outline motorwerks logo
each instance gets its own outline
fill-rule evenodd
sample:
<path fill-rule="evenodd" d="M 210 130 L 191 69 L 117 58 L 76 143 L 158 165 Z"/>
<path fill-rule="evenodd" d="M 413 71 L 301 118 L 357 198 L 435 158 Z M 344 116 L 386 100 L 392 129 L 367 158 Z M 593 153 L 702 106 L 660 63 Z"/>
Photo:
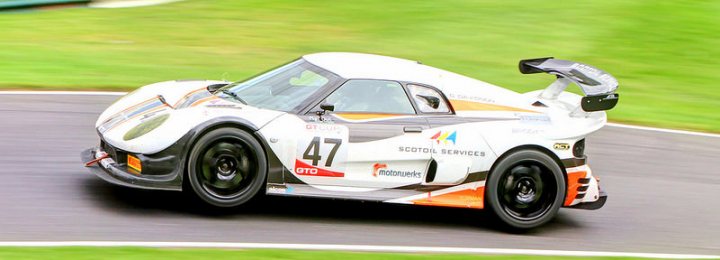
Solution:
<path fill-rule="evenodd" d="M 375 163 L 373 166 L 373 171 L 372 175 L 375 177 L 377 177 L 378 173 L 379 170 L 382 169 L 387 168 L 387 164 Z"/>
<path fill-rule="evenodd" d="M 431 137 L 431 139 L 436 141 L 436 143 L 440 144 L 440 142 L 443 142 L 443 144 L 447 144 L 449 140 L 450 142 L 451 140 L 452 144 L 456 144 L 457 132 L 456 134 L 456 131 L 449 132 L 451 131 L 438 131 L 436 134 Z"/>
<path fill-rule="evenodd" d="M 418 171 L 412 170 L 414 171 L 406 171 L 396 170 L 386 169 L 388 168 L 387 164 L 379 163 L 375 163 L 373 166 L 373 176 L 375 177 L 382 176 L 393 177 L 414 178 L 418 178 L 416 179 L 422 178 L 422 173 Z"/>

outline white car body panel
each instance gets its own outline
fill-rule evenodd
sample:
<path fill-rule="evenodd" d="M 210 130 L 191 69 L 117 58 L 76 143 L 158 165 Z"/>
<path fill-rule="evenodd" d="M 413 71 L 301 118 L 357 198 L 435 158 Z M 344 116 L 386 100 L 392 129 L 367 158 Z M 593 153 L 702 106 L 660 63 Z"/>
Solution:
<path fill-rule="evenodd" d="M 295 114 L 258 108 L 211 96 L 191 102 L 180 108 L 184 101 L 194 93 L 203 93 L 208 85 L 229 83 L 222 81 L 168 81 L 147 85 L 121 98 L 100 115 L 95 126 L 100 133 L 103 141 L 120 150 L 136 154 L 153 154 L 163 151 L 177 142 L 190 131 L 208 122 L 232 117 L 257 127 L 263 142 L 286 169 L 282 176 L 296 178 L 304 184 L 292 183 L 268 186 L 267 192 L 272 194 L 376 199 L 390 202 L 434 205 L 429 198 L 469 192 L 482 195 L 485 180 L 467 181 L 469 175 L 489 172 L 499 157 L 512 149 L 523 146 L 537 146 L 545 148 L 561 160 L 574 158 L 572 149 L 562 148 L 564 144 L 571 146 L 603 126 L 607 121 L 605 112 L 576 112 L 581 96 L 563 91 L 556 99 L 543 99 L 541 90 L 522 94 L 467 77 L 407 60 L 367 54 L 340 53 L 305 54 L 304 59 L 345 79 L 381 79 L 422 84 L 434 87 L 442 92 L 454 109 L 457 123 L 436 126 L 431 123 L 419 132 L 407 133 L 372 141 L 352 142 L 350 125 L 371 122 L 383 122 L 389 118 L 352 119 L 329 113 L 326 121 L 315 120 L 316 115 Z M 589 188 L 584 198 L 572 200 L 567 206 L 598 200 L 599 194 L 598 184 L 587 165 L 565 169 L 569 172 L 582 172 L 582 178 L 589 178 Z M 161 126 L 137 138 L 126 140 L 125 135 L 142 123 L 165 114 L 170 115 Z M 308 145 L 317 137 L 320 142 L 318 148 L 321 159 L 313 166 L 303 155 L 311 150 Z M 426 192 L 389 190 L 412 186 L 440 186 L 441 188 Z M 474 198 L 454 206 L 483 208 L 482 199 Z M 149 101 L 155 105 L 146 112 L 131 113 L 134 107 Z M 437 174 L 430 182 L 427 175 L 431 159 L 437 164 Z M 335 144 L 327 141 L 339 142 L 338 149 L 333 152 L 334 163 L 326 163 Z M 398 115 L 390 119 L 402 119 L 416 116 Z M 153 100 L 163 98 L 166 104 L 159 105 Z M 542 102 L 543 106 L 533 106 L 534 102 Z M 107 123 L 115 119 L 120 123 Z"/>

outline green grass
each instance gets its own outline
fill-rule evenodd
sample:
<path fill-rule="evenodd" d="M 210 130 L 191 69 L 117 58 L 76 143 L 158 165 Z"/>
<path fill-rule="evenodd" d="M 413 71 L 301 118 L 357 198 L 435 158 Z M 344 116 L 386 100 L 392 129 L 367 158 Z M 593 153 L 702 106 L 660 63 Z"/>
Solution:
<path fill-rule="evenodd" d="M 396 259 L 419 260 L 444 259 L 458 260 L 475 259 L 526 260 L 524 259 L 541 260 L 560 259 L 564 260 L 585 259 L 611 259 L 615 260 L 624 259 L 633 259 L 635 258 L 601 257 L 565 257 L 513 256 L 473 255 L 433 254 L 403 254 L 381 253 L 369 253 L 326 251 L 261 250 L 200 249 L 166 249 L 125 247 L 103 248 L 69 247 L 45 248 L 26 248 L 0 247 L 0 259 L 71 259 L 75 260 L 90 259 L 178 259 L 212 259 L 216 260 L 227 259 L 288 259 L 303 260 L 326 259 L 360 260 L 367 259 Z"/>
<path fill-rule="evenodd" d="M 620 83 L 621 103 L 609 113 L 610 120 L 657 126 L 720 132 L 720 15 L 720 1 L 705 0 L 665 1 L 638 0 L 556 1 L 527 0 L 499 1 L 452 0 L 442 1 L 374 0 L 352 1 L 283 1 L 189 0 L 171 4 L 142 8 L 120 9 L 66 9 L 50 11 L 0 14 L 0 87 L 10 89 L 83 89 L 128 90 L 149 83 L 171 79 L 196 78 L 238 80 L 307 53 L 327 51 L 352 51 L 376 53 L 412 59 L 522 92 L 543 88 L 552 81 L 549 76 L 520 74 L 517 70 L 518 59 L 551 56 L 593 64 L 615 75 Z"/>

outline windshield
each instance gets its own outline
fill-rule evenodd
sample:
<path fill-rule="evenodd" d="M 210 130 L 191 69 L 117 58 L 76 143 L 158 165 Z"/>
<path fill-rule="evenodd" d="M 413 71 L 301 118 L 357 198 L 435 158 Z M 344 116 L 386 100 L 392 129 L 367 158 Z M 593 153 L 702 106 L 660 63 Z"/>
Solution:
<path fill-rule="evenodd" d="M 245 81 L 233 83 L 216 92 L 217 95 L 232 101 L 241 102 L 254 107 L 288 112 L 294 109 L 325 86 L 340 79 L 339 77 L 331 73 L 309 63 L 302 59 L 300 59 Z"/>

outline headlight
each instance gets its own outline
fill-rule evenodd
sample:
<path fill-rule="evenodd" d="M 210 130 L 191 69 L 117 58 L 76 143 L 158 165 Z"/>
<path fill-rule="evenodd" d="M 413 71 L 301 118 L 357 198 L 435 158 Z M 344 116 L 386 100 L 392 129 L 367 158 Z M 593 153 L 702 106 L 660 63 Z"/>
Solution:
<path fill-rule="evenodd" d="M 164 114 L 148 120 L 139 124 L 131 129 L 124 135 L 123 140 L 128 141 L 134 139 L 146 134 L 151 131 L 155 129 L 161 125 L 169 118 L 170 114 Z"/>

